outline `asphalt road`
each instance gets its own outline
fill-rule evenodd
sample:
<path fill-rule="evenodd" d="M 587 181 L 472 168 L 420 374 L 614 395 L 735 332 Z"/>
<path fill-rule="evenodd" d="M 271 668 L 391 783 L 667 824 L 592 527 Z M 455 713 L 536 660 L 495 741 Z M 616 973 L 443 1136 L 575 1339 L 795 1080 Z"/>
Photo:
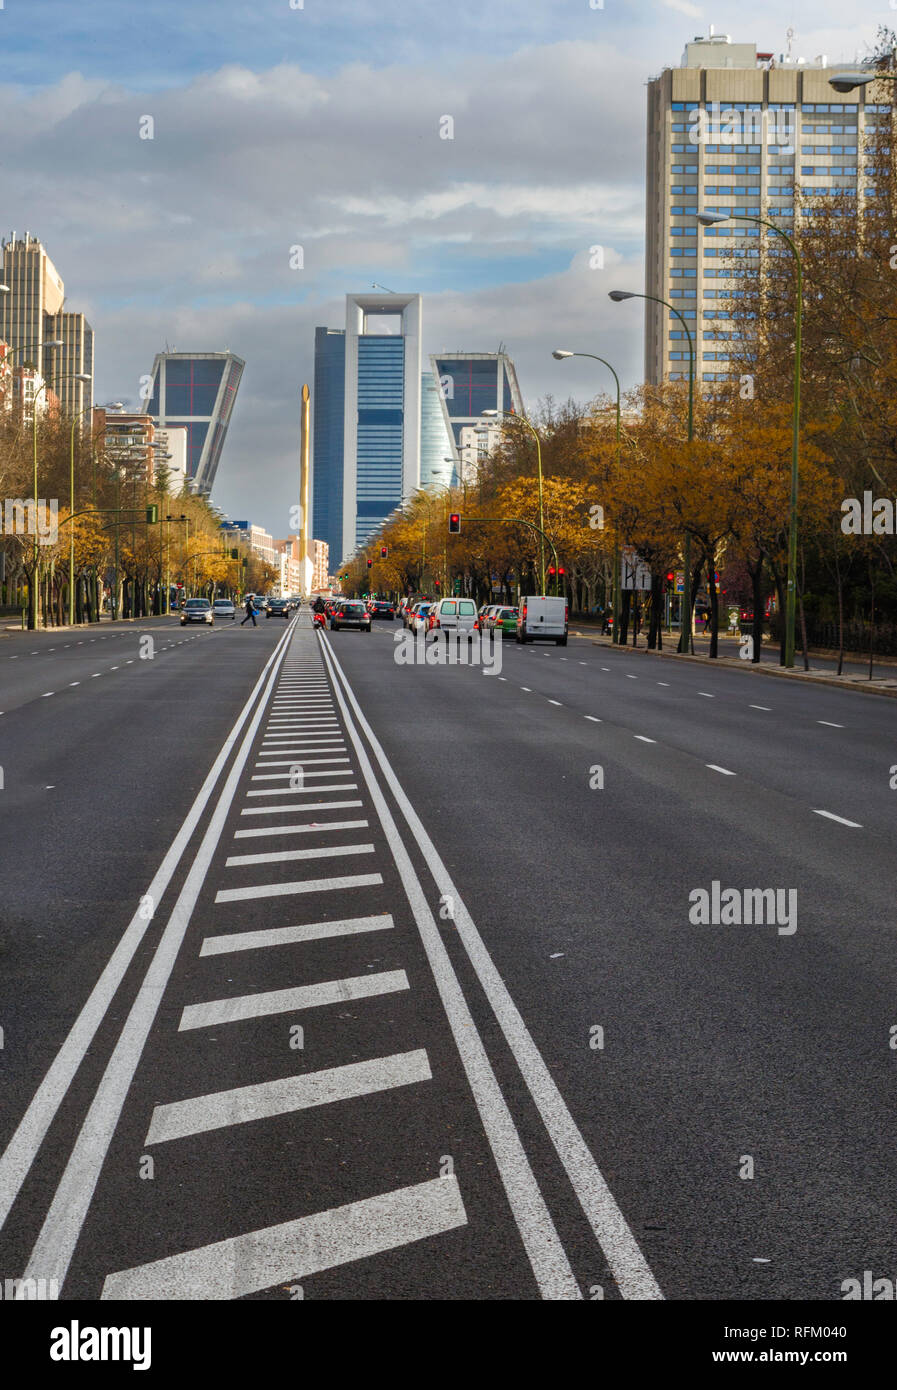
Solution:
<path fill-rule="evenodd" d="M 4 770 L 0 998 L 4 1078 L 0 1111 L 0 1275 L 55 1280 L 64 1298 L 487 1299 L 840 1299 L 844 1279 L 893 1271 L 893 827 L 894 704 L 887 699 L 592 645 L 501 647 L 500 666 L 398 664 L 399 624 L 316 636 L 303 613 L 295 624 L 184 630 L 163 621 L 90 634 L 18 634 L 0 644 L 0 761 Z M 699 925 L 689 919 L 697 891 L 780 889 L 778 918 L 750 925 Z"/>

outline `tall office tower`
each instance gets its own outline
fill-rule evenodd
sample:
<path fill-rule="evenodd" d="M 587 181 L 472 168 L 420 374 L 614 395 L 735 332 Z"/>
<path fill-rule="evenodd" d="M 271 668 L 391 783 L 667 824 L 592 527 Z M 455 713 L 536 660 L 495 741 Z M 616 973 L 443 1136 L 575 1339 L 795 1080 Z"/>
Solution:
<path fill-rule="evenodd" d="M 187 473 L 189 489 L 207 496 L 211 493 L 245 363 L 230 352 L 167 352 L 156 354 L 148 389 L 149 401 L 147 409 L 159 427 L 180 426 L 187 428 Z"/>
<path fill-rule="evenodd" d="M 326 541 L 331 555 L 336 559 L 342 556 L 343 502 L 343 433 L 345 402 L 345 331 L 318 326 L 315 332 L 315 361 L 312 397 L 313 430 L 312 435 L 312 533 Z"/>
<path fill-rule="evenodd" d="M 63 346 L 54 352 L 57 389 L 63 412 L 71 417 L 82 416 L 85 421 L 93 399 L 94 355 L 94 333 L 83 313 L 62 312 L 47 318 L 47 337 L 52 340 L 61 340 Z M 88 374 L 90 382 L 77 381 L 74 376 L 80 373 Z"/>
<path fill-rule="evenodd" d="M 500 435 L 500 423 L 483 417 L 482 412 L 487 409 L 519 414 L 523 414 L 523 402 L 513 362 L 505 352 L 475 353 L 457 351 L 431 355 L 429 360 L 434 381 L 438 387 L 441 406 L 454 466 L 453 481 L 471 482 L 476 474 L 478 463 Z M 485 437 L 476 435 L 475 430 L 488 427 L 490 434 Z"/>
<path fill-rule="evenodd" d="M 12 362 L 16 365 L 33 363 L 37 371 L 60 398 L 63 411 L 70 416 L 78 414 L 91 405 L 93 399 L 94 335 L 83 314 L 64 311 L 65 293 L 63 281 L 39 240 L 28 233 L 21 239 L 14 233 L 3 243 L 0 281 L 9 290 L 0 294 L 0 338 L 9 344 Z M 74 373 L 88 373 L 91 382 L 73 381 Z M 62 347 L 52 349 L 46 344 L 61 339 Z"/>
<path fill-rule="evenodd" d="M 420 487 L 425 488 L 432 486 L 445 486 L 458 482 L 453 457 L 452 439 L 443 413 L 440 385 L 432 371 L 422 373 L 421 388 L 421 435 L 420 458 Z"/>
<path fill-rule="evenodd" d="M 730 310 L 715 306 L 731 298 L 736 285 L 726 261 L 733 256 L 760 259 L 761 226 L 737 221 L 703 229 L 694 217 L 697 209 L 775 219 L 786 232 L 794 228 L 794 191 L 815 196 L 845 194 L 862 202 L 875 192 L 859 179 L 864 135 L 874 130 L 890 108 L 866 102 L 862 91 L 839 96 L 830 85 L 826 58 L 820 55 L 811 62 L 757 51 L 755 44 L 737 44 L 712 33 L 687 43 L 680 68 L 666 69 L 648 84 L 647 133 L 646 292 L 670 301 L 682 313 L 694 338 L 698 381 L 724 381 L 730 377 L 728 343 L 734 338 Z M 660 305 L 645 301 L 645 375 L 647 382 L 688 379 L 688 338 L 676 317 Z M 769 230 L 765 238 L 782 242 Z"/>
<path fill-rule="evenodd" d="M 389 514 L 420 486 L 421 374 L 421 341 L 422 303 L 420 294 L 349 295 L 346 300 L 342 559 L 348 557 L 374 533 Z"/>

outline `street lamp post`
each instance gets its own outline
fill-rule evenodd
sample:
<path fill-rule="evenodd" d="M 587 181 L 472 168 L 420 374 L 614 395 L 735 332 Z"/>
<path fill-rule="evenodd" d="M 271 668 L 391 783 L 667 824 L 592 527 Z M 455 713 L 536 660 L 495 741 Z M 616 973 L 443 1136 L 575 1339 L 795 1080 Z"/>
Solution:
<path fill-rule="evenodd" d="M 796 603 L 797 547 L 799 476 L 800 402 L 802 329 L 802 261 L 796 245 L 791 236 L 773 222 L 759 216 L 703 211 L 697 213 L 697 219 L 705 227 L 730 220 L 740 220 L 767 227 L 786 241 L 795 259 L 796 273 L 796 292 L 792 420 L 791 480 L 789 522 L 788 564 L 786 598 L 785 668 L 794 667 Z"/>
<path fill-rule="evenodd" d="M 540 531 L 544 533 L 543 494 L 543 484 L 540 436 L 533 425 L 525 416 L 490 408 L 481 411 L 482 417 L 497 418 L 501 416 L 510 417 L 526 426 L 536 440 L 537 455 Z M 543 534 L 540 543 L 541 592 L 545 594 L 545 551 Z"/>
<path fill-rule="evenodd" d="M 571 357 L 583 357 L 600 362 L 610 370 L 614 378 L 616 393 L 616 441 L 617 467 L 619 473 L 621 460 L 621 389 L 618 374 L 610 362 L 595 354 L 556 349 L 551 355 L 557 360 L 565 360 Z M 620 568 L 619 539 L 615 534 L 614 557 L 613 562 L 614 568 L 612 592 L 612 606 L 613 620 L 612 643 L 618 644 L 620 599 Z"/>
<path fill-rule="evenodd" d="M 637 297 L 663 305 L 679 319 L 689 344 L 689 377 L 687 438 L 689 443 L 693 440 L 694 418 L 693 404 L 694 400 L 695 353 L 692 335 L 681 312 L 666 300 L 654 295 L 615 290 L 608 293 L 614 303 Z M 691 535 L 686 527 L 683 544 L 683 592 L 681 610 L 680 637 L 678 651 L 684 655 L 690 651 L 692 636 L 691 572 Z"/>
<path fill-rule="evenodd" d="M 70 436 L 70 514 L 74 512 L 75 503 L 74 486 L 74 449 L 75 431 L 78 421 L 88 410 L 92 410 L 93 406 L 89 405 L 73 417 Z M 70 525 L 70 553 L 68 621 L 70 627 L 74 625 L 74 528 Z M 86 374 L 80 373 L 74 378 L 88 382 L 91 378 Z"/>

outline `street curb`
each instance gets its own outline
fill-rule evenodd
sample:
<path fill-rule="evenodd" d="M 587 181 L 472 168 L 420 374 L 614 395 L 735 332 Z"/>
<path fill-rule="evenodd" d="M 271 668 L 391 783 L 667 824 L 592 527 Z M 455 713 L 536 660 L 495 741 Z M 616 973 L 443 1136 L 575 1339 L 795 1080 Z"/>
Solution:
<path fill-rule="evenodd" d="M 768 665 L 748 663 L 726 657 L 711 658 L 704 656 L 626 647 L 627 653 L 633 657 L 640 656 L 675 660 L 705 667 L 714 666 L 778 678 L 787 679 L 892 698 L 897 698 L 897 678 L 893 678 L 893 688 L 886 688 L 868 683 L 861 683 L 861 678 L 832 676 L 825 673 L 816 674 Z M 593 634 L 569 628 L 570 635 L 584 638 L 596 646 L 620 652 L 624 649 L 607 641 L 595 638 Z"/>

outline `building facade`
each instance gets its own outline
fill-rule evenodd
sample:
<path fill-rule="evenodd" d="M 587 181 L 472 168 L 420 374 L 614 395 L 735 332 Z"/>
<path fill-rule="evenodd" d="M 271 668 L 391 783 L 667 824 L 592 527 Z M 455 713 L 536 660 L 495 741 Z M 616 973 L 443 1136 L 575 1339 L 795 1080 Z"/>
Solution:
<path fill-rule="evenodd" d="M 450 454 L 453 459 L 451 482 L 472 482 L 480 461 L 500 437 L 501 426 L 483 416 L 482 412 L 487 409 L 508 413 L 523 414 L 523 404 L 514 364 L 506 352 L 472 353 L 459 351 L 430 355 L 431 372 L 438 391 Z M 474 432 L 479 429 L 489 429 L 489 436 L 479 436 Z"/>
<path fill-rule="evenodd" d="M 14 232 L 2 245 L 2 269 L 0 281 L 7 289 L 0 293 L 0 337 L 8 346 L 15 366 L 30 365 L 60 400 L 63 411 L 70 416 L 86 414 L 93 400 L 94 354 L 94 334 L 84 315 L 64 310 L 65 292 L 62 278 L 39 240 L 28 233 L 19 239 Z M 75 373 L 86 374 L 91 380 L 82 382 L 74 380 Z"/>
<path fill-rule="evenodd" d="M 245 363 L 229 351 L 221 352 L 168 352 L 157 354 L 148 386 L 148 411 L 161 429 L 173 426 L 186 429 L 187 449 L 187 477 L 189 490 L 208 496 L 213 486 Z"/>
<path fill-rule="evenodd" d="M 325 541 L 314 539 L 313 544 L 313 567 L 312 590 L 326 590 L 329 586 L 329 544 Z"/>
<path fill-rule="evenodd" d="M 342 554 L 343 514 L 343 434 L 345 403 L 345 330 L 317 327 L 315 333 L 314 387 L 312 394 L 312 528 L 314 535 L 324 538 L 330 552 L 336 556 Z"/>
<path fill-rule="evenodd" d="M 795 194 L 847 194 L 861 205 L 875 193 L 861 167 L 864 136 L 875 131 L 890 109 L 867 102 L 863 91 L 838 95 L 828 83 L 832 72 L 822 54 L 811 61 L 756 51 L 756 44 L 739 44 L 712 32 L 687 44 L 680 67 L 667 69 L 647 85 L 646 293 L 668 300 L 681 313 L 694 340 L 696 380 L 705 382 L 724 381 L 731 375 L 727 344 L 733 340 L 730 309 L 721 306 L 738 292 L 729 261 L 734 256 L 759 265 L 764 229 L 748 222 L 732 222 L 704 228 L 695 220 L 697 210 L 773 219 L 788 233 L 794 228 Z M 690 343 L 681 323 L 666 307 L 645 300 L 645 377 L 648 382 L 688 379 Z"/>

